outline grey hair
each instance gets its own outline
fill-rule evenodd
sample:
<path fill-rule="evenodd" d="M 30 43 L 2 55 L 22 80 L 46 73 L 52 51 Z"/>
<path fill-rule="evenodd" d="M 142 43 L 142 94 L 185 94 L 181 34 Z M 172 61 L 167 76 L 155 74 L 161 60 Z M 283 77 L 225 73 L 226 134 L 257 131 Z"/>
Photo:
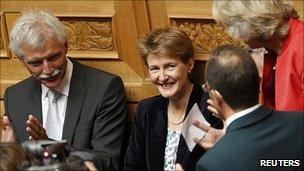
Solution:
<path fill-rule="evenodd" d="M 212 12 L 215 19 L 218 23 L 226 28 L 228 32 L 231 36 L 245 40 L 256 38 L 263 40 L 268 40 L 269 37 L 276 33 L 281 37 L 285 37 L 289 31 L 288 21 L 290 17 L 297 18 L 299 17 L 293 6 L 292 2 L 288 0 L 224 0 L 215 0 L 213 4 Z"/>
<path fill-rule="evenodd" d="M 45 11 L 27 11 L 19 18 L 17 20 L 11 31 L 9 36 L 10 42 L 9 48 L 18 56 L 21 61 L 24 57 L 24 53 L 22 47 L 25 45 L 33 49 L 39 49 L 44 48 L 46 44 L 47 38 L 55 36 L 62 45 L 65 45 L 67 39 L 65 27 L 56 17 L 49 13 Z"/>

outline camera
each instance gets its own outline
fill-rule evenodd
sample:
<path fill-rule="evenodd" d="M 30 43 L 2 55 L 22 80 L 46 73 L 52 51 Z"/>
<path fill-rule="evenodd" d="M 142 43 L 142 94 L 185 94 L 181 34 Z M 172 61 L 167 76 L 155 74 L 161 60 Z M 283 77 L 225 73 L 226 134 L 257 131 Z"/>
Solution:
<path fill-rule="evenodd" d="M 61 171 L 88 170 L 84 163 L 85 160 L 89 160 L 93 159 L 92 155 L 88 152 L 78 151 L 73 150 L 66 140 L 60 141 L 42 140 L 37 141 L 27 141 L 22 144 L 22 148 L 26 155 L 28 160 L 22 164 L 22 170 L 27 171 Z"/>

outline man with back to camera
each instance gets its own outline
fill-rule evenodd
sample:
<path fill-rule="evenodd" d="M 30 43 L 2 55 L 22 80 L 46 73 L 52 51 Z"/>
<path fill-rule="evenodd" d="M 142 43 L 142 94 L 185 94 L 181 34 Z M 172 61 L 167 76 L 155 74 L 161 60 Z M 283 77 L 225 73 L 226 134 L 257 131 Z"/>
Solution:
<path fill-rule="evenodd" d="M 213 53 L 207 64 L 205 72 L 205 77 L 210 98 L 213 102 L 213 107 L 217 110 L 220 117 L 225 120 L 227 125 L 226 134 L 210 149 L 201 157 L 196 166 L 196 170 L 223 170 L 227 171 L 232 170 L 238 170 L 242 171 L 249 170 L 302 170 L 304 161 L 303 140 L 304 120 L 302 112 L 290 112 L 274 111 L 258 104 L 259 92 L 259 76 L 257 68 L 253 60 L 247 52 L 241 48 L 230 45 L 226 45 L 217 48 Z M 208 132 L 212 129 L 201 123 L 199 127 Z M 200 141 L 205 141 L 204 138 Z"/>
<path fill-rule="evenodd" d="M 13 141 L 22 142 L 28 140 L 52 139 L 57 141 L 67 139 L 76 150 L 87 150 L 91 151 L 94 157 L 94 164 L 101 170 L 117 170 L 121 150 L 127 112 L 125 99 L 125 95 L 123 83 L 120 77 L 109 73 L 85 66 L 70 58 L 66 57 L 68 46 L 67 38 L 64 26 L 56 17 L 44 11 L 30 11 L 21 16 L 17 21 L 10 34 L 10 48 L 20 59 L 32 76 L 21 82 L 6 89 L 4 99 L 6 116 L 4 116 L 2 122 L 4 127 L 2 131 L 1 141 Z"/>

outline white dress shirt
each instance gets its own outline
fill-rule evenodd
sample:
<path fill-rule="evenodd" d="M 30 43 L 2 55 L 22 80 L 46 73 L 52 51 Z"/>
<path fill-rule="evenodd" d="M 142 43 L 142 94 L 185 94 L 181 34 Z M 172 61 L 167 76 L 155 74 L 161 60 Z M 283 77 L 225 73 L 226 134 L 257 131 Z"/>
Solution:
<path fill-rule="evenodd" d="M 62 94 L 58 97 L 57 101 L 58 111 L 60 118 L 60 128 L 57 128 L 58 132 L 59 130 L 62 138 L 63 126 L 65 118 L 67 104 L 70 86 L 70 83 L 72 75 L 73 68 L 73 64 L 68 58 L 67 60 L 67 67 L 65 75 L 63 78 L 63 79 L 55 90 Z M 41 99 L 42 103 L 42 111 L 43 125 L 45 128 L 46 122 L 46 117 L 48 109 L 49 104 L 47 96 L 47 91 L 48 93 L 49 88 L 48 88 L 42 84 L 41 83 L 42 89 Z"/>
<path fill-rule="evenodd" d="M 234 114 L 228 118 L 226 120 L 227 127 L 235 120 L 243 116 L 244 116 L 253 111 L 261 106 L 261 104 L 258 104 L 254 106 L 246 109 Z"/>

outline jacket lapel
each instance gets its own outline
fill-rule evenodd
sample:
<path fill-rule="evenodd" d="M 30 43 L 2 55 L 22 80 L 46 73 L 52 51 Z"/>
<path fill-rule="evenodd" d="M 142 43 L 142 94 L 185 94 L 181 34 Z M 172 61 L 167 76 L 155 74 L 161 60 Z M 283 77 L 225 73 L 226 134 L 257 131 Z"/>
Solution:
<path fill-rule="evenodd" d="M 228 133 L 237 129 L 239 129 L 255 123 L 267 117 L 273 113 L 273 111 L 263 106 L 262 106 L 257 109 L 240 118 L 237 119 L 230 124 L 227 129 L 227 133 Z"/>
<path fill-rule="evenodd" d="M 42 122 L 42 112 L 41 95 L 41 86 L 39 82 L 35 80 L 33 80 L 33 85 L 31 91 L 30 89 L 30 94 L 28 102 L 28 109 L 27 114 L 30 115 L 30 114 L 37 118 L 40 122 L 41 124 Z"/>
<path fill-rule="evenodd" d="M 185 119 L 187 117 L 189 112 L 192 108 L 195 103 L 198 103 L 197 106 L 198 104 L 201 109 L 200 101 L 201 102 L 203 94 L 203 91 L 201 87 L 198 87 L 200 86 L 196 83 L 192 83 L 194 84 L 193 89 L 190 95 L 186 111 L 186 115 Z"/>
<path fill-rule="evenodd" d="M 20 134 L 18 134 L 16 138 L 18 142 L 28 141 L 28 135 L 26 131 L 26 121 L 28 120 L 28 116 L 31 115 L 32 115 L 37 118 L 40 122 L 42 125 L 42 113 L 41 94 L 41 86 L 40 84 L 35 78 L 31 77 L 31 84 L 29 87 L 29 94 L 26 98 L 26 110 L 23 115 L 19 115 L 17 116 L 19 121 L 18 124 L 19 125 L 14 127 L 17 129 L 19 129 Z"/>
<path fill-rule="evenodd" d="M 81 68 L 80 64 L 79 64 L 73 60 L 71 60 L 73 63 L 73 71 L 70 85 L 70 89 L 68 99 L 65 118 L 63 129 L 63 132 L 62 139 L 66 139 L 71 142 L 73 141 L 73 137 L 75 129 L 77 125 L 78 121 L 81 111 L 84 98 L 85 94 L 85 89 L 84 85 L 85 79 L 84 71 Z"/>
<path fill-rule="evenodd" d="M 206 106 L 202 106 L 201 103 L 202 98 L 204 93 L 202 89 L 197 83 L 192 81 L 194 85 L 191 93 L 189 99 L 186 111 L 186 115 L 185 119 L 188 116 L 189 112 L 195 103 L 197 103 L 198 106 L 199 104 L 200 111 L 205 110 L 204 107 Z M 183 136 L 181 134 L 178 148 L 176 162 L 182 164 L 182 166 L 188 168 L 188 167 L 190 152 Z"/>
<path fill-rule="evenodd" d="M 149 127 L 151 128 L 148 135 L 150 140 L 148 143 L 149 149 L 148 153 L 149 157 L 149 164 L 148 168 L 152 168 L 149 170 L 163 170 L 164 162 L 165 150 L 167 134 L 168 120 L 167 115 L 167 111 L 168 99 L 162 98 L 161 96 L 160 101 L 156 102 L 157 106 L 153 106 L 153 108 L 152 109 L 148 109 L 149 115 L 147 116 L 151 117 L 151 122 L 149 122 Z"/>

